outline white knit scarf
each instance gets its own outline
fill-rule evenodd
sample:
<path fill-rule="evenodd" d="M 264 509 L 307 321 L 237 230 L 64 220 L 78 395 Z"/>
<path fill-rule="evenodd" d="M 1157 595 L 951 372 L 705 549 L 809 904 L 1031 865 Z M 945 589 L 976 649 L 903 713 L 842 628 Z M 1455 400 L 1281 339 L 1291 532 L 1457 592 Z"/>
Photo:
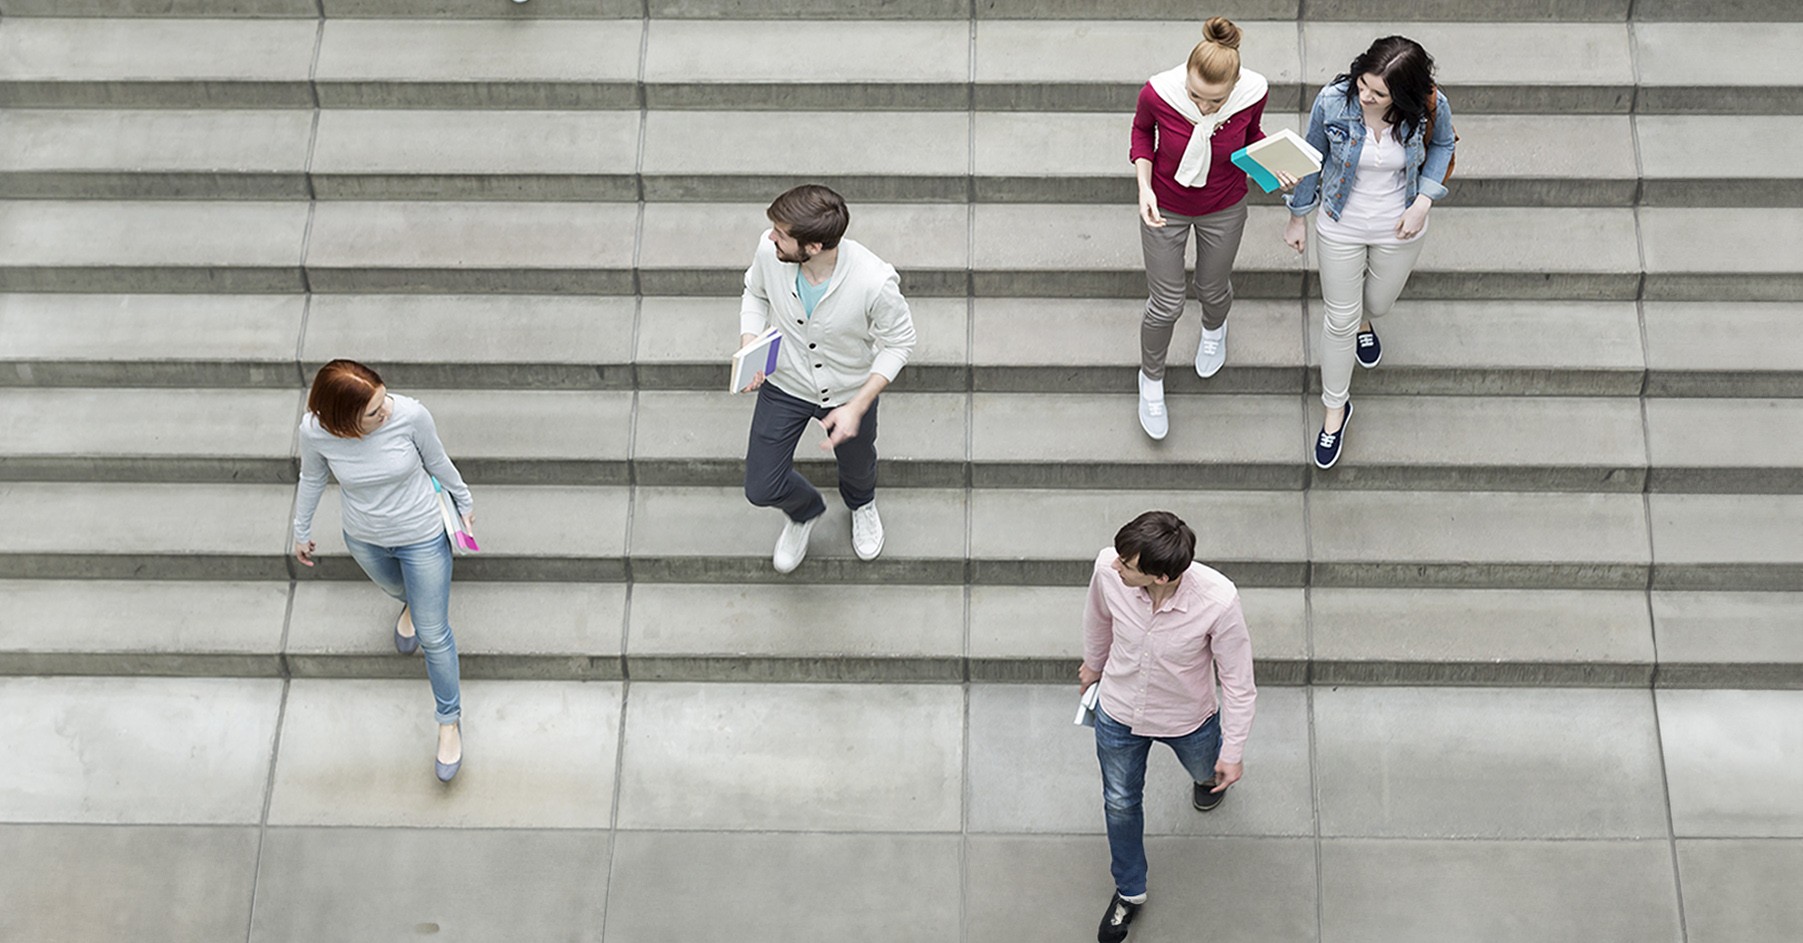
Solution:
<path fill-rule="evenodd" d="M 1214 114 L 1204 115 L 1187 93 L 1187 63 L 1173 69 L 1150 76 L 1149 83 L 1163 100 L 1196 126 L 1174 175 L 1176 182 L 1187 187 L 1200 186 L 1206 181 L 1212 160 L 1211 138 L 1215 131 L 1236 113 L 1263 100 L 1268 92 L 1268 82 L 1263 75 L 1242 67 L 1235 86 L 1222 106 Z"/>

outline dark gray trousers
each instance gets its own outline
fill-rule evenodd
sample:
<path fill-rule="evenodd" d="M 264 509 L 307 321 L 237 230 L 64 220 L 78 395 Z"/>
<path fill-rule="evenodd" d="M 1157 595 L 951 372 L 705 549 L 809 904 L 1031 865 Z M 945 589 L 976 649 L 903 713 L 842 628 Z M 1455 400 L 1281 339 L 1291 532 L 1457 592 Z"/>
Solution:
<path fill-rule="evenodd" d="M 744 486 L 747 499 L 755 506 L 781 508 L 794 522 L 807 522 L 825 512 L 826 505 L 818 489 L 793 468 L 794 451 L 810 420 L 822 419 L 834 408 L 808 402 L 777 390 L 772 383 L 760 386 L 749 433 Z M 847 507 L 855 510 L 874 501 L 877 470 L 876 438 L 879 398 L 862 417 L 858 435 L 839 444 L 834 450 L 838 468 L 839 491 Z"/>

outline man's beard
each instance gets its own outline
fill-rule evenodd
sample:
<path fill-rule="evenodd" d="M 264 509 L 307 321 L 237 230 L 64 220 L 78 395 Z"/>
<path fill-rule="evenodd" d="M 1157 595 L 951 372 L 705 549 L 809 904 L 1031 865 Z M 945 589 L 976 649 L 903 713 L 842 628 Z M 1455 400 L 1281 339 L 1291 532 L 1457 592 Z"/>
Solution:
<path fill-rule="evenodd" d="M 779 260 L 784 263 L 795 264 L 802 264 L 814 258 L 814 254 L 809 254 L 805 248 L 798 246 L 799 256 L 791 256 L 785 253 L 779 245 L 776 249 L 776 255 Z"/>

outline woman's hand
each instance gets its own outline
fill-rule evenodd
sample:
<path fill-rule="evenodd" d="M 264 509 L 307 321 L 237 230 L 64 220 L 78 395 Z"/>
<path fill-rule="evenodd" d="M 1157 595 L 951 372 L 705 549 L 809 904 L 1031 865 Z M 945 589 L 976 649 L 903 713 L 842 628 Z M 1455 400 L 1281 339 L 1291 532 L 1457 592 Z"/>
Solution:
<path fill-rule="evenodd" d="M 473 511 L 460 514 L 464 530 L 472 539 L 476 536 L 473 523 L 474 517 Z"/>
<path fill-rule="evenodd" d="M 1305 252 L 1307 244 L 1307 225 L 1305 217 L 1292 215 L 1285 227 L 1282 240 L 1299 254 Z"/>
<path fill-rule="evenodd" d="M 1299 179 L 1285 172 L 1280 171 L 1276 171 L 1275 174 L 1280 184 L 1279 192 L 1287 195 L 1291 193 L 1299 182 Z"/>
<path fill-rule="evenodd" d="M 1139 191 L 1138 207 L 1141 220 L 1147 226 L 1153 228 L 1163 228 L 1166 224 L 1166 220 L 1160 213 L 1154 191 L 1148 186 L 1142 186 Z"/>
<path fill-rule="evenodd" d="M 1397 236 L 1402 239 L 1411 239 L 1420 234 L 1424 228 L 1433 201 L 1425 196 L 1418 196 L 1414 203 L 1404 212 L 1396 227 Z"/>
<path fill-rule="evenodd" d="M 315 565 L 313 555 L 316 551 L 316 543 L 310 539 L 306 541 L 297 541 L 294 546 L 294 556 L 303 565 L 310 567 Z"/>

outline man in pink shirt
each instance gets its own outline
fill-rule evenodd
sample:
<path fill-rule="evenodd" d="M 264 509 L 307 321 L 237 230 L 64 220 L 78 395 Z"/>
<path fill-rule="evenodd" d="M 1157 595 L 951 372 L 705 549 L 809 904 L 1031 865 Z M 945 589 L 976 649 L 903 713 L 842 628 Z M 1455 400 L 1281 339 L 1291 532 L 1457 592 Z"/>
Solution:
<path fill-rule="evenodd" d="M 1243 772 L 1243 749 L 1253 721 L 1256 693 L 1251 646 L 1235 585 L 1220 573 L 1194 561 L 1195 533 L 1169 511 L 1148 511 L 1124 526 L 1095 561 L 1084 618 L 1085 654 L 1079 674 L 1082 689 L 1100 681 L 1095 727 L 1115 891 L 1098 932 L 1099 943 L 1118 943 L 1127 937 L 1129 925 L 1148 897 L 1142 801 L 1149 751 L 1154 740 L 1170 746 L 1193 780 L 1192 804 L 1199 812 L 1214 810 Z M 1216 709 L 1215 683 L 1218 675 L 1226 717 Z"/>

